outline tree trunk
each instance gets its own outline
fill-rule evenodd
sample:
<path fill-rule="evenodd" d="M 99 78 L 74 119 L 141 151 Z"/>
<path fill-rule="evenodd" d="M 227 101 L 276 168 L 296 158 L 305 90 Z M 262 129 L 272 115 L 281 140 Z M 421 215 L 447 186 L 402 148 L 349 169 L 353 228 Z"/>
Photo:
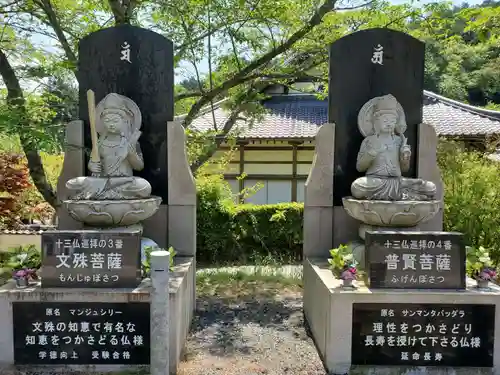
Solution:
<path fill-rule="evenodd" d="M 130 24 L 133 14 L 134 9 L 136 4 L 136 0 L 107 0 L 114 17 L 116 26 L 117 25 Z"/>
<path fill-rule="evenodd" d="M 36 187 L 46 201 L 55 209 L 60 205 L 55 193 L 47 179 L 39 152 L 37 147 L 36 140 L 32 139 L 27 129 L 29 125 L 25 104 L 25 100 L 23 96 L 23 92 L 20 86 L 19 81 L 3 50 L 0 49 L 0 74 L 7 89 L 7 102 L 10 110 L 17 111 L 21 114 L 21 118 L 18 129 L 18 133 L 22 147 L 27 159 L 30 174 Z"/>

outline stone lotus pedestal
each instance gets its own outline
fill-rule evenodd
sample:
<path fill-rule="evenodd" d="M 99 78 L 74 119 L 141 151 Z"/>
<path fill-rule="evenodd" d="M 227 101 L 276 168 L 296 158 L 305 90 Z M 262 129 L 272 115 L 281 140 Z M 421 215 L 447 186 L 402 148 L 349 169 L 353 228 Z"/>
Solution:
<path fill-rule="evenodd" d="M 91 200 L 65 200 L 64 203 L 68 212 L 72 218 L 83 223 L 88 226 L 95 227 L 125 227 L 138 224 L 154 215 L 159 209 L 162 199 L 155 196 L 143 199 L 123 200 L 103 200 L 99 201 Z"/>
<path fill-rule="evenodd" d="M 363 241 L 353 241 L 351 244 L 355 259 L 363 266 L 365 263 L 365 248 L 364 244 L 365 234 L 368 231 L 381 231 L 385 230 L 398 231 L 419 231 L 418 225 L 426 222 L 430 220 L 439 212 L 441 205 L 441 201 L 437 200 L 427 201 L 389 201 L 367 200 L 359 200 L 352 197 L 346 197 L 342 199 L 344 210 L 353 218 L 361 222 L 358 232 L 359 236 Z"/>

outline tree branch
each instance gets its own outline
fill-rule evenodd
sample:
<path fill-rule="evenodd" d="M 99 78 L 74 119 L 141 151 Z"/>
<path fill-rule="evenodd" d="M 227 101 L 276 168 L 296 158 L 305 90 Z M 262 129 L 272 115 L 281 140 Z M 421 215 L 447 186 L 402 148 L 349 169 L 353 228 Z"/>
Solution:
<path fill-rule="evenodd" d="M 36 0 L 35 3 L 37 3 L 46 15 L 48 19 L 49 24 L 53 29 L 65 53 L 66 57 L 72 64 L 77 65 L 77 59 L 76 55 L 72 49 L 69 42 L 64 33 L 60 24 L 57 16 L 51 4 L 50 0 Z"/>
<path fill-rule="evenodd" d="M 132 0 L 107 0 L 114 17 L 116 25 L 129 24 L 132 18 L 134 9 L 136 5 L 136 1 Z"/>
<path fill-rule="evenodd" d="M 183 126 L 187 129 L 196 116 L 203 107 L 216 97 L 237 85 L 245 81 L 248 74 L 269 62 L 274 58 L 290 48 L 317 25 L 320 24 L 324 16 L 329 12 L 334 9 L 337 0 L 326 0 L 317 10 L 305 25 L 293 34 L 292 34 L 288 40 L 278 47 L 273 49 L 255 60 L 228 80 L 207 93 L 198 100 L 191 108 L 183 122 Z"/>
<path fill-rule="evenodd" d="M 305 80 L 309 80 L 312 82 L 317 82 L 322 81 L 321 77 L 314 76 L 306 74 L 278 74 L 280 73 L 272 74 L 266 74 L 256 73 L 256 74 L 245 76 L 238 84 L 244 83 L 250 80 L 257 79 L 284 79 Z M 174 97 L 174 101 L 178 101 L 190 98 L 197 97 L 201 97 L 205 95 L 210 95 L 213 90 L 202 93 L 203 92 L 191 92 L 183 93 L 179 94 Z M 310 69 L 324 61 L 321 61 L 317 64 L 313 64 L 308 68 Z M 213 89 L 216 90 L 217 88 Z"/>
<path fill-rule="evenodd" d="M 32 139 L 27 131 L 28 123 L 28 117 L 26 112 L 25 101 L 19 81 L 3 50 L 0 48 L 0 74 L 7 89 L 7 102 L 11 110 L 19 111 L 21 115 L 18 131 L 20 142 L 27 159 L 30 174 L 36 187 L 43 197 L 53 208 L 57 208 L 60 204 L 54 191 L 48 181 L 44 169 L 43 164 L 38 151 L 36 140 Z"/>
<path fill-rule="evenodd" d="M 205 163 L 213 156 L 220 146 L 227 138 L 228 133 L 229 133 L 238 119 L 240 114 L 244 107 L 242 103 L 230 116 L 224 124 L 223 128 L 219 134 L 215 138 L 214 142 L 209 149 L 194 162 L 191 166 L 191 171 L 194 173 Z"/>
<path fill-rule="evenodd" d="M 373 0 L 370 1 L 366 2 L 366 3 L 351 7 L 347 7 L 339 8 L 335 9 L 338 11 L 343 11 L 354 10 L 366 7 L 376 2 Z"/>

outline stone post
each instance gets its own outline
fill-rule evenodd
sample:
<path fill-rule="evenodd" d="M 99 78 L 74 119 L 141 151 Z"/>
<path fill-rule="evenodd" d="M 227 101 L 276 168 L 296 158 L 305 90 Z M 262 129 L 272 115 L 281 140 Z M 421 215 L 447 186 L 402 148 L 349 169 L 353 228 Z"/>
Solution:
<path fill-rule="evenodd" d="M 332 243 L 333 238 L 332 231 L 335 231 L 334 222 L 334 156 L 335 132 L 335 124 L 331 123 L 326 123 L 321 126 L 316 136 L 316 141 L 315 154 L 311 170 L 305 185 L 304 221 L 303 224 L 304 230 L 303 234 L 304 238 L 303 243 L 303 260 L 309 257 L 316 257 L 327 258 L 329 255 L 329 250 L 333 248 Z M 338 226 L 341 222 L 335 222 Z"/>
<path fill-rule="evenodd" d="M 62 170 L 58 179 L 57 186 L 57 198 L 62 201 L 69 198 L 69 192 L 65 185 L 67 181 L 73 178 L 85 175 L 84 139 L 84 123 L 80 120 L 76 120 L 66 124 L 65 137 L 65 152 Z M 77 221 L 70 216 L 64 205 L 57 209 L 58 223 L 58 230 L 79 230 L 83 229 L 83 223 Z"/>
<path fill-rule="evenodd" d="M 151 296 L 151 348 L 150 375 L 169 375 L 169 275 L 170 253 L 164 250 L 160 250 L 151 252 L 151 256 L 150 265 L 152 289 Z"/>

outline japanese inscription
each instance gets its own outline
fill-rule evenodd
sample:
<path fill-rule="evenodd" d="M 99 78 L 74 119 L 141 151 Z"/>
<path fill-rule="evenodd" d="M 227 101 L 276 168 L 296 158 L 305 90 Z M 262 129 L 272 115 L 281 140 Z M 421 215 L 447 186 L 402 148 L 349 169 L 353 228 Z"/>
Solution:
<path fill-rule="evenodd" d="M 477 367 L 493 367 L 493 360 L 495 305 L 423 304 L 360 304 L 353 304 L 352 351 L 352 364 L 358 365 L 438 366 Z"/>
<path fill-rule="evenodd" d="M 373 52 L 371 60 L 372 63 L 375 64 L 383 65 L 383 53 L 384 53 L 382 44 L 381 46 L 379 43 L 377 46 L 373 48 Z"/>
<path fill-rule="evenodd" d="M 43 254 L 42 287 L 88 287 L 121 288 L 136 287 L 140 282 L 140 232 L 84 231 L 55 231 L 42 233 L 42 242 Z"/>
<path fill-rule="evenodd" d="M 149 364 L 150 352 L 150 310 L 149 303 L 47 303 L 13 302 L 14 339 L 14 359 L 16 364 Z"/>
<path fill-rule="evenodd" d="M 131 63 L 130 56 L 130 45 L 129 43 L 125 41 L 121 46 L 121 55 L 120 60 L 122 61 L 126 61 L 129 63 Z"/>
<path fill-rule="evenodd" d="M 433 289 L 465 289 L 465 247 L 462 234 L 449 232 L 366 232 L 365 242 L 367 267 L 369 273 L 370 287 L 375 288 Z"/>

